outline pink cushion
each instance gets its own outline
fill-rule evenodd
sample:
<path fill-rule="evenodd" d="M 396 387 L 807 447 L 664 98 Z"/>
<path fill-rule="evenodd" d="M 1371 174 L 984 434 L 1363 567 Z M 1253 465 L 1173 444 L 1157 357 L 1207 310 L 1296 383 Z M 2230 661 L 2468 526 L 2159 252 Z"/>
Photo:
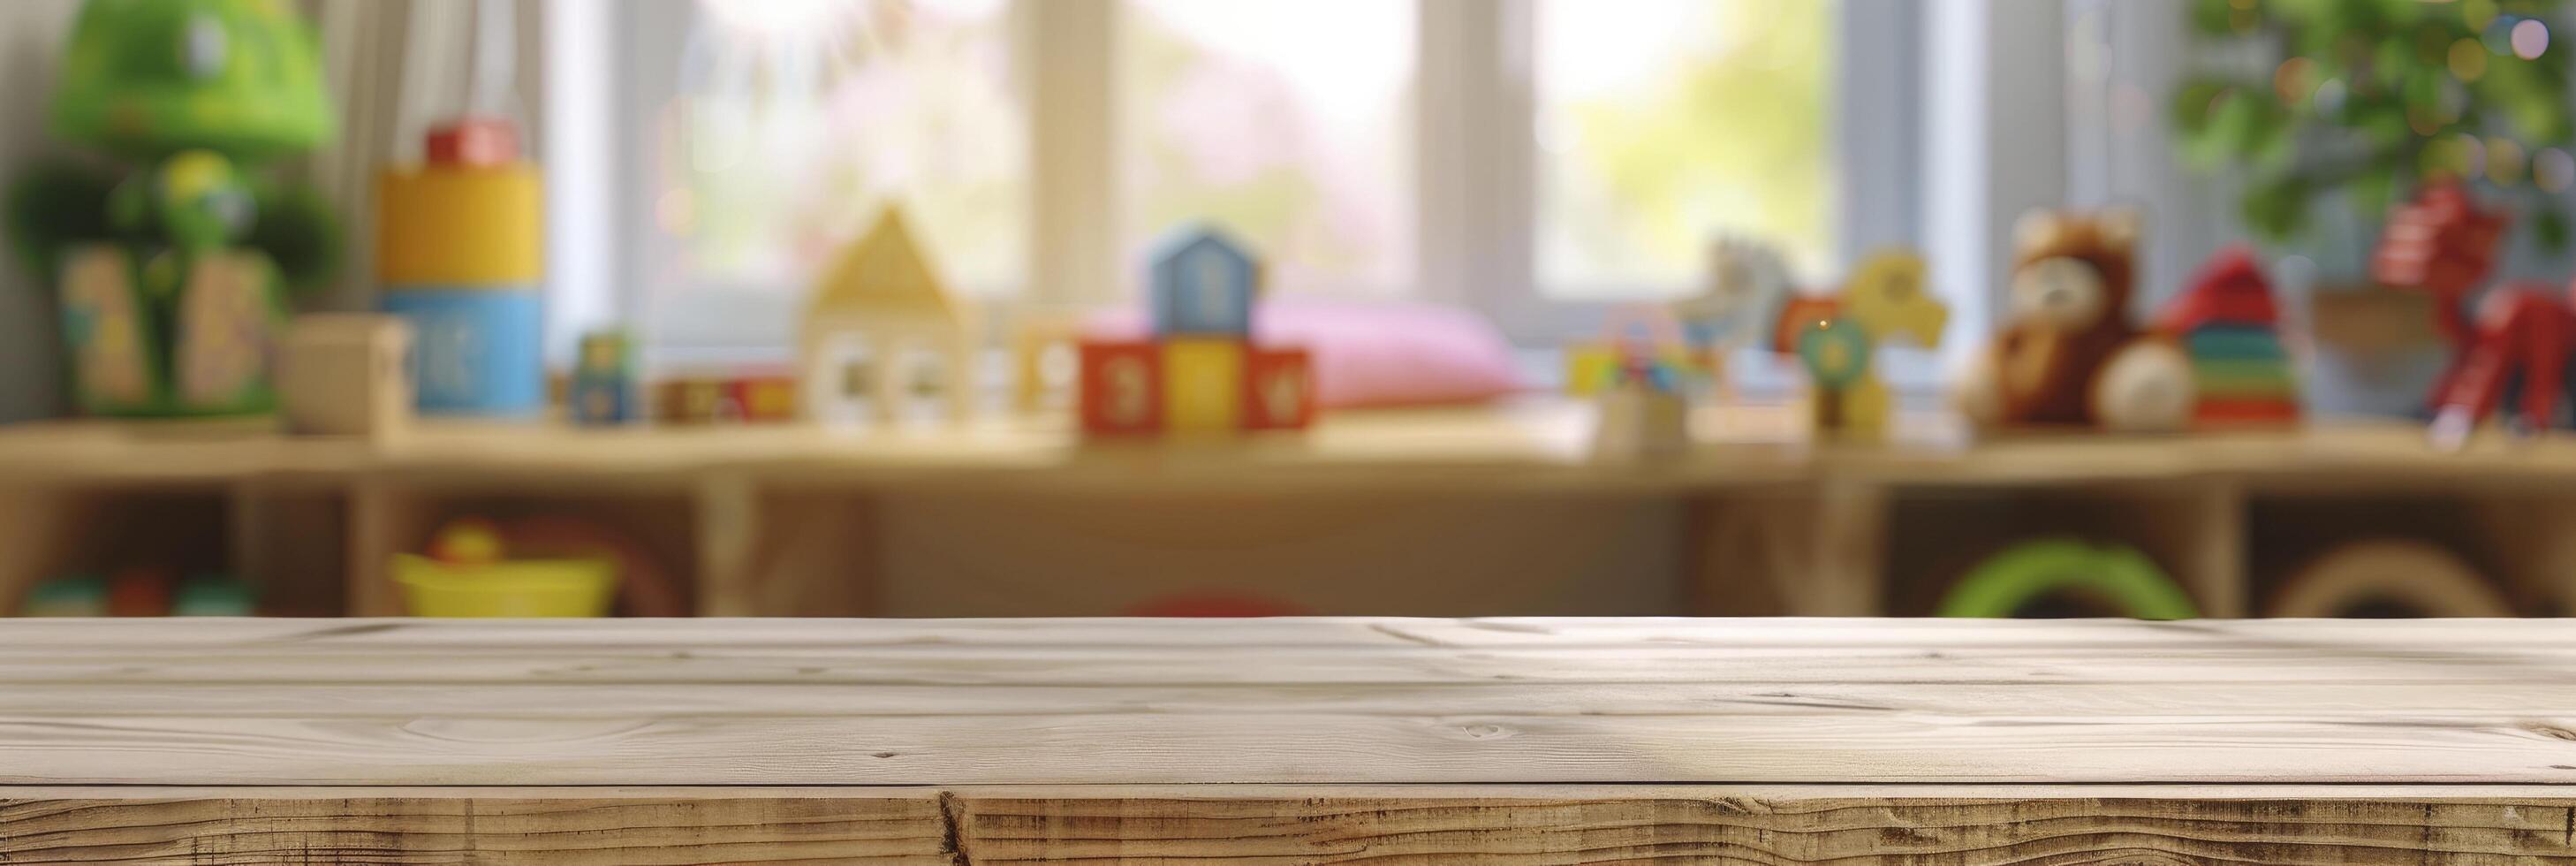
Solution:
<path fill-rule="evenodd" d="M 1487 400 L 1525 388 L 1507 343 L 1491 325 L 1471 312 L 1436 305 L 1292 298 L 1260 302 L 1254 314 L 1255 341 L 1270 345 L 1305 347 L 1311 352 L 1318 404 L 1325 408 L 1389 407 L 1464 403 Z M 1086 335 L 1104 339 L 1138 339 L 1150 331 L 1142 312 L 1124 309 L 1094 317 L 1085 327 Z"/>

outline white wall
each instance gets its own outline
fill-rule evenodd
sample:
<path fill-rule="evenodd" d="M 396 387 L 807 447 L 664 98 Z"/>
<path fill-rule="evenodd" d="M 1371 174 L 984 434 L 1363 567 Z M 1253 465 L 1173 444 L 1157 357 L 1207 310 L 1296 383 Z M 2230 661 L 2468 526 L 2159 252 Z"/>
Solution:
<path fill-rule="evenodd" d="M 14 179 L 26 164 L 49 148 L 42 121 L 52 85 L 60 45 L 80 0 L 11 0 L 0 4 L 0 80 L 9 84 L 0 88 L 0 180 Z M 58 415 L 63 400 L 55 311 L 49 288 L 41 285 L 11 256 L 0 268 L 0 423 Z"/>

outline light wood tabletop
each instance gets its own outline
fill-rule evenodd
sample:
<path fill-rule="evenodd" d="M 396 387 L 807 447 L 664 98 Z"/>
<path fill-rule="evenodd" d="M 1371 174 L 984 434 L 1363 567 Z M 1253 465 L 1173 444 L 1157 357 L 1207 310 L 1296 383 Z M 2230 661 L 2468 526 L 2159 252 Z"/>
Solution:
<path fill-rule="evenodd" d="M 0 862 L 919 862 L 1261 862 L 2520 863 L 2576 857 L 2576 630 L 2559 621 L 2054 621 L 1602 619 L 295 621 L 291 620 L 0 621 Z"/>

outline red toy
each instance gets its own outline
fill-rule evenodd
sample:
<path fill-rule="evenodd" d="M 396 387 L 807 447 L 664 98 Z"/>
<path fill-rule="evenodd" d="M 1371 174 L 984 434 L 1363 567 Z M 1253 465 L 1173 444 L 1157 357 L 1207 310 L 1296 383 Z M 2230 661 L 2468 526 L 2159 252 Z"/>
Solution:
<path fill-rule="evenodd" d="M 2295 423 L 2299 416 L 2297 389 L 2290 362 L 2277 332 L 2279 314 L 2268 283 L 2250 247 L 2236 246 L 2219 251 L 2195 276 L 2184 292 L 2169 303 L 2157 321 L 2157 329 L 2175 338 L 2190 356 L 2197 392 L 2192 422 L 2199 427 L 2269 426 Z"/>
<path fill-rule="evenodd" d="M 516 126 L 506 119 L 486 117 L 469 117 L 431 128 L 427 136 L 427 159 L 431 164 L 482 167 L 505 165 L 518 161 L 519 139 Z"/>
<path fill-rule="evenodd" d="M 2494 414 L 2509 380 L 2520 382 L 2519 412 L 2507 414 L 2517 432 L 2533 432 L 2554 426 L 2570 360 L 2576 357 L 2576 316 L 2562 299 L 2551 297 L 2545 284 L 2519 283 L 2492 292 L 2482 300 L 2471 343 L 2446 377 L 2444 389 L 2438 393 L 2432 433 L 2438 445 L 2458 448 L 2482 419 Z"/>
<path fill-rule="evenodd" d="M 2437 381 L 2431 399 L 2437 405 L 2449 389 L 2449 383 L 2474 337 L 2465 312 L 2469 296 L 2485 282 L 2492 267 L 2497 243 L 2507 222 L 2505 215 L 2479 211 L 2466 189 L 2456 179 L 2442 178 L 2428 182 L 2413 201 L 2392 208 L 2371 262 L 2372 278 L 2385 285 L 2429 292 L 2435 299 L 2437 327 L 2454 348 L 2454 360 Z"/>
<path fill-rule="evenodd" d="M 1079 346 L 1079 409 L 1084 432 L 1095 435 L 1146 434 L 1161 430 L 1163 399 L 1160 345 L 1149 341 L 1083 341 Z"/>
<path fill-rule="evenodd" d="M 1306 349 L 1264 346 L 1242 341 L 1103 340 L 1086 339 L 1079 342 L 1079 413 L 1083 432 L 1093 436 L 1126 436 L 1209 430 L 1298 430 L 1310 427 L 1317 412 L 1311 355 Z M 1205 395 L 1174 384 L 1195 370 L 1219 377 Z M 1194 368 L 1188 365 L 1209 361 L 1209 349 L 1220 349 L 1217 360 L 1234 359 L 1234 363 Z M 1174 351 L 1178 345 L 1194 351 Z"/>
<path fill-rule="evenodd" d="M 1314 386 L 1309 353 L 1303 349 L 1283 349 L 1254 346 L 1247 357 L 1245 407 L 1242 416 L 1245 428 L 1254 430 L 1301 429 L 1311 424 L 1315 406 Z"/>
<path fill-rule="evenodd" d="M 2373 277 L 2388 285 L 2431 292 L 2435 296 L 2439 327 L 2455 348 L 2455 357 L 2434 388 L 2432 437 L 2437 445 L 2453 449 L 2463 444 L 2480 421 L 2495 411 L 2509 382 L 2520 381 L 2519 412 L 2510 417 L 2516 429 L 2529 432 L 2554 426 L 2570 358 L 2576 356 L 2576 313 L 2541 284 L 2520 283 L 2492 292 L 2481 302 L 2474 322 L 2465 314 L 2468 298 L 2490 274 L 2507 219 L 2503 214 L 2480 212 L 2466 190 L 2453 179 L 2431 181 L 2414 201 L 2393 209 L 2372 262 Z"/>

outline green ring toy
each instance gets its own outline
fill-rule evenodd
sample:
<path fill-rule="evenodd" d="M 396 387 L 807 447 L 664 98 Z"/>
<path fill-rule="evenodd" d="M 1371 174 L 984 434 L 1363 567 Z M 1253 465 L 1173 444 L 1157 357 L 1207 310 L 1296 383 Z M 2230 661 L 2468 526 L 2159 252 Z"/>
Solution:
<path fill-rule="evenodd" d="M 2076 589 L 2109 602 L 2125 616 L 2148 620 L 2190 619 L 2199 615 L 2190 596 L 2138 550 L 2119 546 L 2096 546 L 2065 538 L 2024 542 L 1984 560 L 1949 590 L 1936 610 L 1939 617 L 2006 618 L 2049 593 Z"/>
<path fill-rule="evenodd" d="M 1860 326 L 1846 319 L 1836 318 L 1802 330 L 1795 349 L 1817 387 L 1839 389 L 1856 384 L 1869 374 L 1872 349 L 1870 338 Z"/>

